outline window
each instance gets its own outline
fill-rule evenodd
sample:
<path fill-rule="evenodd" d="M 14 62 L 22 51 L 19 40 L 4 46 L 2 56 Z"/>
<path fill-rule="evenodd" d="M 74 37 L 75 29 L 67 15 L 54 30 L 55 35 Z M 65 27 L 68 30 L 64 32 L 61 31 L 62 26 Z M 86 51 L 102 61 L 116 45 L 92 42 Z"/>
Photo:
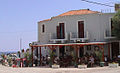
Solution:
<path fill-rule="evenodd" d="M 42 28 L 42 33 L 46 32 L 45 31 L 45 25 L 43 23 Z"/>
<path fill-rule="evenodd" d="M 111 17 L 111 36 L 115 36 L 113 33 L 114 28 L 113 23 L 113 19 Z"/>
<path fill-rule="evenodd" d="M 113 19 L 111 17 L 111 29 L 112 31 L 114 27 L 113 26 Z"/>
<path fill-rule="evenodd" d="M 60 24 L 56 27 L 57 29 L 56 28 L 57 34 L 57 38 L 60 39 L 64 39 L 65 37 L 65 32 L 63 31 L 65 31 L 64 27 L 64 23 L 58 23 Z"/>

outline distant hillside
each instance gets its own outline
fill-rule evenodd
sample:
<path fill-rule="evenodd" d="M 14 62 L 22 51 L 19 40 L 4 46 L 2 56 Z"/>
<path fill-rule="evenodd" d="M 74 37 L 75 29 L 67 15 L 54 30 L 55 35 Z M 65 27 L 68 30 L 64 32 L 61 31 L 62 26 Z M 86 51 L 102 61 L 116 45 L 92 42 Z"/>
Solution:
<path fill-rule="evenodd" d="M 2 53 L 3 54 L 7 54 L 12 53 L 17 53 L 15 52 L 0 52 L 0 57 Z"/>

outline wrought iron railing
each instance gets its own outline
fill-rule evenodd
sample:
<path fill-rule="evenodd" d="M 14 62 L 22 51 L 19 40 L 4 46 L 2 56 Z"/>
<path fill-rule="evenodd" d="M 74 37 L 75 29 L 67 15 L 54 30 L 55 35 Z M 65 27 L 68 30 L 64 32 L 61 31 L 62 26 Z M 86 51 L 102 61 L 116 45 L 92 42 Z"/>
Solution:
<path fill-rule="evenodd" d="M 70 34 L 70 38 L 88 38 L 89 35 L 88 32 L 83 32 L 85 33 L 81 32 L 78 34 L 78 32 L 71 32 Z M 80 35 L 79 36 L 79 34 L 80 34 Z"/>

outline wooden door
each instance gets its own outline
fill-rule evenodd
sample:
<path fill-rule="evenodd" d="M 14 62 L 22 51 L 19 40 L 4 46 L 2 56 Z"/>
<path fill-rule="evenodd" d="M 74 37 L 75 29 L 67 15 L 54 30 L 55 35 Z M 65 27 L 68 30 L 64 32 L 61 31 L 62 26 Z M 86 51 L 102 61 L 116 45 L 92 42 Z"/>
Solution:
<path fill-rule="evenodd" d="M 84 21 L 78 21 L 78 37 L 80 38 L 84 38 Z"/>
<path fill-rule="evenodd" d="M 59 23 L 59 26 L 56 27 L 56 32 L 57 30 L 56 36 L 57 34 L 57 39 L 64 39 L 65 37 L 65 30 L 64 23 Z"/>
<path fill-rule="evenodd" d="M 58 25 L 56 30 L 57 32 L 57 39 L 60 39 L 60 27 Z"/>
<path fill-rule="evenodd" d="M 112 42 L 111 44 L 112 54 L 112 59 L 114 56 L 118 56 L 119 54 L 119 42 Z"/>
<path fill-rule="evenodd" d="M 63 39 L 65 38 L 65 33 L 64 30 L 65 32 L 64 27 L 64 23 L 59 23 L 60 31 L 60 38 Z"/>

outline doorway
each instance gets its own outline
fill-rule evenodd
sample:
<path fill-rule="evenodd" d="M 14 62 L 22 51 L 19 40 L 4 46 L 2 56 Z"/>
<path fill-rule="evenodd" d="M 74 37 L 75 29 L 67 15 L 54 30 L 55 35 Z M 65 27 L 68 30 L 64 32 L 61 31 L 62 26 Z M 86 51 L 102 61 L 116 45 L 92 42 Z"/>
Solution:
<path fill-rule="evenodd" d="M 65 51 L 65 46 L 61 46 L 60 48 L 59 46 L 59 53 L 61 57 L 64 57 Z"/>
<path fill-rule="evenodd" d="M 83 57 L 84 55 L 84 47 L 80 47 L 79 50 L 79 57 Z"/>
<path fill-rule="evenodd" d="M 78 21 L 78 38 L 84 38 L 84 21 Z"/>
<path fill-rule="evenodd" d="M 112 57 L 112 59 L 115 55 L 117 57 L 119 54 L 119 42 L 112 42 L 111 45 Z"/>
<path fill-rule="evenodd" d="M 59 23 L 59 27 L 58 25 L 56 28 L 57 35 L 56 33 L 57 36 L 57 39 L 64 39 L 65 37 L 65 28 L 64 23 Z"/>

